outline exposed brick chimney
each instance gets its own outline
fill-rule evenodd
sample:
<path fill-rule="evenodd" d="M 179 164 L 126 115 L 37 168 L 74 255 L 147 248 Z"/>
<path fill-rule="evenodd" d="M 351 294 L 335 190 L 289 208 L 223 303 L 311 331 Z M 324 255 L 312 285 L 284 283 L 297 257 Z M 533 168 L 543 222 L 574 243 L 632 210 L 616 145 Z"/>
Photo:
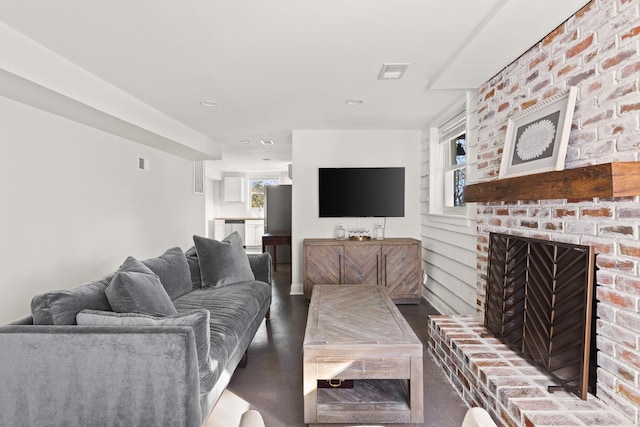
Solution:
<path fill-rule="evenodd" d="M 571 86 L 578 87 L 578 95 L 566 160 L 566 169 L 598 163 L 640 160 L 640 17 L 640 4 L 634 0 L 594 0 L 479 89 L 478 97 L 479 131 L 477 175 L 481 181 L 498 178 L 507 122 L 510 116 L 538 103 Z M 597 397 L 636 423 L 640 421 L 640 196 L 616 199 L 546 200 L 527 200 L 478 204 L 478 312 L 482 314 L 484 307 L 489 233 L 493 231 L 530 237 L 593 246 L 597 255 L 597 324 L 598 372 Z"/>

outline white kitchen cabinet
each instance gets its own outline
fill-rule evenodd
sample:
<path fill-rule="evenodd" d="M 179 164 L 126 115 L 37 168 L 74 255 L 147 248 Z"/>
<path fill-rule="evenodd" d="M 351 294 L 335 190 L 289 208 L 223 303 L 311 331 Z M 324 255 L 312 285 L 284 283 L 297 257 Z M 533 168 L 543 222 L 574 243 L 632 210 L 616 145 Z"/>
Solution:
<path fill-rule="evenodd" d="M 245 198 L 244 183 L 244 177 L 224 177 L 224 198 L 225 202 L 244 202 Z"/>
<path fill-rule="evenodd" d="M 245 220 L 245 246 L 249 247 L 262 246 L 262 236 L 264 233 L 264 220 Z"/>
<path fill-rule="evenodd" d="M 217 240 L 222 240 L 226 237 L 225 232 L 225 220 L 216 219 L 214 225 L 214 238 Z"/>

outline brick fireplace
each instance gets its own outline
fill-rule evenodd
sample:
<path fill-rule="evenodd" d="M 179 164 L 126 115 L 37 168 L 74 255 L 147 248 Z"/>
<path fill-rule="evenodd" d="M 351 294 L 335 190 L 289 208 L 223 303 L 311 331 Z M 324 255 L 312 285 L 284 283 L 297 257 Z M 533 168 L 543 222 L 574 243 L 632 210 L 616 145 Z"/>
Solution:
<path fill-rule="evenodd" d="M 476 174 L 478 183 L 496 179 L 500 168 L 507 121 L 510 116 L 538 103 L 571 86 L 579 88 L 565 165 L 566 169 L 611 162 L 632 162 L 640 160 L 640 3 L 636 0 L 593 0 L 586 6 L 478 90 L 478 136 Z M 617 198 L 599 198 L 586 195 L 575 199 L 520 200 L 483 202 L 477 204 L 477 313 L 483 317 L 485 306 L 489 235 L 494 232 L 589 246 L 596 250 L 596 313 L 597 383 L 595 398 L 638 426 L 640 421 L 640 196 Z"/>

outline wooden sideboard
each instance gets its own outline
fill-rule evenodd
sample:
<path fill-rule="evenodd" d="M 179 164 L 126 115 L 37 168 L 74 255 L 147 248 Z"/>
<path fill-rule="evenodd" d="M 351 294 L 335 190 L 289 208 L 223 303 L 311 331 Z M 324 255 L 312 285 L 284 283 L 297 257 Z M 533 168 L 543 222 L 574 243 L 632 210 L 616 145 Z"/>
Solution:
<path fill-rule="evenodd" d="M 307 298 L 311 297 L 313 286 L 317 284 L 367 284 L 383 286 L 391 298 L 395 303 L 418 303 L 421 297 L 422 257 L 422 248 L 419 240 L 408 238 L 390 238 L 382 240 L 359 241 L 328 239 L 304 239 L 303 244 L 304 293 Z"/>

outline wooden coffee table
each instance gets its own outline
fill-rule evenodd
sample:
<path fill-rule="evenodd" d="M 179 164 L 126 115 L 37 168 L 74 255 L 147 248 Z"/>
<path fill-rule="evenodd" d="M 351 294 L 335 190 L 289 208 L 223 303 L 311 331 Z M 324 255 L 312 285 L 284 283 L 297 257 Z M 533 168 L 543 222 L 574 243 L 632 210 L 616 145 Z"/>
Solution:
<path fill-rule="evenodd" d="M 303 345 L 303 356 L 304 422 L 311 426 L 352 423 L 407 424 L 423 423 L 423 345 L 381 286 L 368 285 L 314 285 L 312 294 Z M 318 380 L 329 380 L 334 385 L 339 385 L 341 380 L 354 380 L 353 388 L 318 388 Z"/>

